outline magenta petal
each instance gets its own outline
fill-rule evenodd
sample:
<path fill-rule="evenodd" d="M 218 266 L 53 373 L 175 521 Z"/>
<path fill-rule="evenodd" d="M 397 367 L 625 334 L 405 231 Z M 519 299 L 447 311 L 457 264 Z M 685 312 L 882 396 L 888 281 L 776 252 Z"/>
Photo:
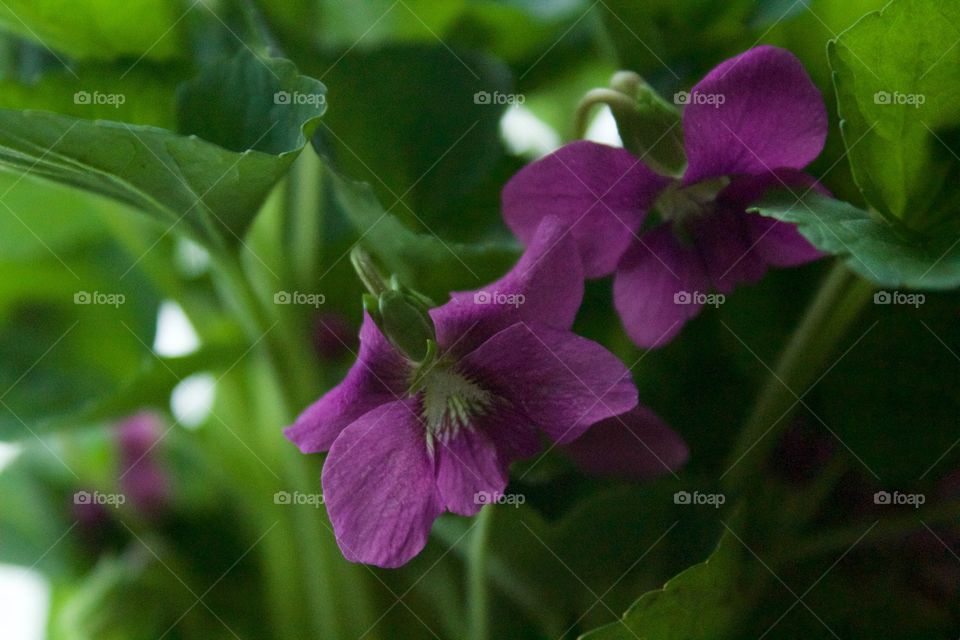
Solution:
<path fill-rule="evenodd" d="M 689 452 L 682 438 L 651 410 L 639 404 L 635 409 L 622 415 L 607 419 L 591 427 L 583 436 L 563 447 L 563 451 L 569 455 L 584 472 L 594 475 L 615 477 L 630 480 L 646 480 L 676 470 L 686 462 Z"/>
<path fill-rule="evenodd" d="M 404 394 L 409 381 L 409 366 L 406 361 L 385 338 L 370 317 L 366 313 L 360 333 L 361 346 L 357 360 L 343 381 L 324 395 L 301 414 L 293 425 L 285 430 L 284 434 L 299 447 L 302 452 L 309 453 L 328 450 L 344 428 L 362 415 L 382 404 L 396 400 Z"/>
<path fill-rule="evenodd" d="M 643 348 L 656 348 L 664 345 L 680 332 L 685 322 L 699 313 L 703 304 L 697 301 L 696 294 L 706 294 L 710 289 L 710 281 L 704 269 L 700 255 L 695 247 L 682 245 L 676 237 L 670 224 L 665 224 L 645 234 L 625 255 L 615 275 L 613 288 L 614 302 L 627 333 L 634 343 Z"/>
<path fill-rule="evenodd" d="M 538 322 L 561 329 L 569 329 L 572 325 L 583 296 L 584 284 L 581 266 L 573 239 L 556 217 L 550 216 L 542 222 L 520 260 L 503 278 L 477 291 L 453 293 L 449 302 L 431 312 L 437 329 L 438 340 L 442 349 L 458 354 L 467 353 L 499 331 L 519 321 Z"/>
<path fill-rule="evenodd" d="M 690 93 L 690 101 L 682 114 L 688 167 L 683 180 L 688 184 L 719 176 L 762 173 L 782 168 L 802 168 L 818 156 L 824 145 L 827 133 L 827 115 L 822 95 L 812 82 L 799 60 L 789 52 L 772 46 L 759 46 L 722 63 L 711 71 Z"/>
<path fill-rule="evenodd" d="M 424 427 L 417 417 L 417 402 L 411 399 L 388 403 L 370 411 L 344 429 L 331 448 L 322 472 L 322 482 L 325 501 L 339 546 L 348 560 L 385 567 L 396 567 L 405 563 L 421 551 L 426 544 L 433 522 L 443 510 L 436 484 L 433 461 L 428 453 Z"/>
<path fill-rule="evenodd" d="M 490 501 L 483 498 L 501 494 L 506 486 L 508 478 L 507 465 L 500 461 L 496 447 L 490 438 L 479 429 L 462 429 L 445 442 L 435 442 L 437 462 L 437 486 L 446 509 L 460 515 L 471 516 L 477 513 L 483 505 Z"/>
<path fill-rule="evenodd" d="M 730 293 L 738 284 L 755 282 L 761 279 L 766 271 L 766 264 L 753 249 L 754 240 L 749 233 L 747 225 L 748 215 L 742 211 L 720 210 L 700 221 L 696 226 L 693 235 L 713 288 L 725 294 Z"/>
<path fill-rule="evenodd" d="M 796 229 L 794 225 L 777 221 L 757 214 L 747 214 L 745 218 L 746 231 L 754 251 L 760 260 L 769 265 L 786 267 L 799 265 L 819 258 L 824 255 L 813 247 Z M 756 202 L 768 191 L 774 189 L 789 190 L 799 198 L 812 189 L 829 196 L 831 194 L 810 175 L 794 170 L 782 170 L 766 174 L 736 178 L 717 198 L 731 208 L 744 209 Z"/>
<path fill-rule="evenodd" d="M 639 228 L 650 205 L 669 180 L 653 173 L 626 150 L 586 141 L 576 141 L 523 168 L 505 186 L 502 196 L 504 218 L 511 230 L 526 244 L 531 241 L 541 220 L 550 215 L 558 216 L 577 242 L 587 277 L 600 277 L 613 271 L 620 257 Z"/>
<path fill-rule="evenodd" d="M 769 265 L 781 267 L 788 267 L 800 265 L 821 258 L 824 254 L 819 251 L 804 237 L 800 234 L 795 225 L 764 217 L 758 214 L 748 214 L 747 224 L 749 232 L 754 244 L 754 251 Z"/>
<path fill-rule="evenodd" d="M 577 438 L 593 424 L 605 418 L 625 412 L 637 404 L 637 392 L 624 365 L 601 345 L 566 331 L 561 331 L 541 325 L 518 323 L 500 332 L 462 359 L 463 371 L 497 396 L 510 402 L 516 410 L 528 416 L 554 441 L 564 443 Z"/>

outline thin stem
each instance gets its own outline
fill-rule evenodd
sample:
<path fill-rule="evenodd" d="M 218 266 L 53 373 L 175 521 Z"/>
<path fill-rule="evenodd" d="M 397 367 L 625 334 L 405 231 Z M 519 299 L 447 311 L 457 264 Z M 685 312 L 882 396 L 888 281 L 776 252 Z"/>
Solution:
<path fill-rule="evenodd" d="M 873 292 L 873 286 L 848 270 L 842 263 L 837 263 L 824 281 L 762 390 L 752 413 L 733 449 L 725 484 L 732 490 L 743 489 L 749 485 L 750 479 L 758 476 L 789 423 L 790 414 L 799 404 L 798 399 L 824 368 L 839 342 L 857 318 Z"/>
<path fill-rule="evenodd" d="M 282 328 L 274 332 L 276 322 L 271 320 L 246 277 L 238 259 L 231 255 L 219 254 L 216 262 L 222 291 L 234 307 L 252 344 L 263 343 L 261 353 L 267 368 L 267 379 L 274 381 L 271 400 L 281 423 L 289 421 L 302 404 L 301 400 L 308 391 L 294 386 L 298 381 L 309 378 L 309 368 L 302 365 L 295 344 Z M 322 594 L 322 584 L 332 584 L 330 568 L 324 557 L 324 548 L 329 546 L 313 514 L 306 509 L 294 507 L 290 516 L 280 519 L 283 526 L 282 536 L 301 548 L 288 548 L 285 553 L 296 554 L 301 598 L 305 606 L 309 607 L 312 633 L 317 637 L 339 638 L 336 611 L 331 608 L 332 600 Z M 287 453 L 282 445 L 274 447 L 265 446 L 280 436 L 278 429 L 269 435 L 262 452 L 282 471 L 284 484 L 292 490 L 307 490 L 311 485 L 306 459 L 299 455 Z M 271 550 L 267 549 L 267 571 L 280 573 L 269 580 L 274 587 L 297 579 L 283 567 L 271 564 Z M 287 586 L 283 592 L 290 593 Z"/>
<path fill-rule="evenodd" d="M 493 505 L 486 505 L 480 511 L 471 537 L 469 553 L 467 559 L 468 599 L 468 608 L 470 623 L 470 640 L 489 640 L 489 593 L 486 580 L 487 576 L 487 554 L 491 523 L 493 516 L 494 509 Z"/>
<path fill-rule="evenodd" d="M 960 503 L 953 502 L 881 520 L 869 531 L 869 539 L 874 543 L 882 541 L 896 541 L 911 533 L 925 530 L 924 525 L 948 524 L 955 525 L 960 518 Z M 829 554 L 844 552 L 862 538 L 870 526 L 869 521 L 856 524 L 821 533 L 805 542 L 799 543 L 790 556 L 791 560 L 807 559 Z"/>

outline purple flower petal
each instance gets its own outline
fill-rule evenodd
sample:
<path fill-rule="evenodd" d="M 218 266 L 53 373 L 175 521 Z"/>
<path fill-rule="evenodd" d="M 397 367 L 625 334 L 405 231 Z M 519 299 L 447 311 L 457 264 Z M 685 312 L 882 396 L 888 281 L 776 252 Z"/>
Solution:
<path fill-rule="evenodd" d="M 360 332 L 360 351 L 356 361 L 343 381 L 306 409 L 284 433 L 304 454 L 328 450 L 342 430 L 358 418 L 379 405 L 396 400 L 406 393 L 410 372 L 408 363 L 393 347 L 382 334 L 370 317 L 366 313 Z"/>
<path fill-rule="evenodd" d="M 624 257 L 615 275 L 613 287 L 614 303 L 628 335 L 634 343 L 643 348 L 657 348 L 667 343 L 680 331 L 687 320 L 698 314 L 703 305 L 696 300 L 695 293 L 705 294 L 711 289 L 710 281 L 704 269 L 700 255 L 695 247 L 682 245 L 675 235 L 671 225 L 664 224 L 642 236 L 642 241 L 635 244 Z"/>
<path fill-rule="evenodd" d="M 693 233 L 696 245 L 713 288 L 725 294 L 729 293 L 740 283 L 751 283 L 760 280 L 766 271 L 766 264 L 753 249 L 754 239 L 750 234 L 747 224 L 749 215 L 742 211 L 734 211 L 721 209 L 697 222 Z"/>
<path fill-rule="evenodd" d="M 782 267 L 790 267 L 804 264 L 822 258 L 824 254 L 818 250 L 804 237 L 800 234 L 795 225 L 779 221 L 756 214 L 748 215 L 747 224 L 749 232 L 754 244 L 754 250 L 767 265 Z"/>
<path fill-rule="evenodd" d="M 436 442 L 435 447 L 437 462 L 437 486 L 446 509 L 459 515 L 470 516 L 476 514 L 485 502 L 476 498 L 478 493 L 493 495 L 501 494 L 508 482 L 507 465 L 500 461 L 496 447 L 491 439 L 480 429 L 461 429 L 458 433 L 449 438 L 447 442 Z"/>
<path fill-rule="evenodd" d="M 441 348 L 457 354 L 467 353 L 499 331 L 520 321 L 538 322 L 561 329 L 569 329 L 572 325 L 582 299 L 584 287 L 583 275 L 574 240 L 566 231 L 558 218 L 552 216 L 544 219 L 518 263 L 503 278 L 477 291 L 453 293 L 449 302 L 431 311 Z"/>
<path fill-rule="evenodd" d="M 419 553 L 425 545 L 433 522 L 442 511 L 441 499 L 436 486 L 433 461 L 428 453 L 425 430 L 417 415 L 417 401 L 411 399 L 384 404 L 367 413 L 344 429 L 331 448 L 323 469 L 322 478 L 325 500 L 338 544 L 348 560 L 385 567 L 399 567 Z"/>
<path fill-rule="evenodd" d="M 689 452 L 682 438 L 651 410 L 639 404 L 635 409 L 622 415 L 607 419 L 591 427 L 583 436 L 563 447 L 563 451 L 569 455 L 584 472 L 599 476 L 607 476 L 636 481 L 647 480 L 678 469 L 686 462 Z"/>
<path fill-rule="evenodd" d="M 797 231 L 795 226 L 755 214 L 747 214 L 745 222 L 753 250 L 762 261 L 769 265 L 786 267 L 799 265 L 819 258 L 824 255 L 815 248 Z M 802 172 L 793 170 L 781 170 L 772 173 L 736 178 L 717 198 L 731 208 L 744 209 L 759 200 L 769 189 L 789 189 L 799 197 L 812 189 L 829 196 L 829 192 L 812 177 Z"/>
<path fill-rule="evenodd" d="M 564 443 L 577 438 L 593 424 L 605 418 L 625 412 L 637 404 L 637 392 L 624 365 L 601 345 L 566 331 L 561 331 L 541 325 L 518 323 L 500 332 L 461 360 L 464 372 L 498 397 L 508 400 L 515 409 L 528 416 L 555 442 Z"/>
<path fill-rule="evenodd" d="M 759 46 L 720 64 L 693 88 L 683 115 L 685 146 L 689 165 L 683 180 L 688 184 L 720 176 L 763 173 L 782 168 L 802 168 L 818 156 L 823 147 L 827 133 L 827 114 L 822 96 L 797 58 L 785 50 L 769 46 Z"/>
<path fill-rule="evenodd" d="M 587 277 L 600 277 L 613 271 L 619 259 L 640 226 L 650 205 L 669 180 L 653 173 L 626 150 L 578 140 L 523 168 L 506 185 L 502 194 L 504 217 L 508 226 L 525 244 L 531 241 L 541 220 L 551 215 L 558 216 L 577 242 Z"/>

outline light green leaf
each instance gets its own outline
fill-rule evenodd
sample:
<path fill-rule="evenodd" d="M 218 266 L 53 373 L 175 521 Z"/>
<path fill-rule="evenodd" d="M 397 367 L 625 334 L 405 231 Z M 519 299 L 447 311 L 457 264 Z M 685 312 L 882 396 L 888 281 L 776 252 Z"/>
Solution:
<path fill-rule="evenodd" d="M 907 239 L 882 220 L 849 204 L 812 192 L 805 195 L 799 200 L 790 193 L 773 193 L 751 208 L 763 215 L 796 224 L 800 232 L 817 248 L 827 253 L 843 256 L 850 268 L 866 278 L 882 286 L 930 289 L 948 289 L 960 286 L 960 237 L 955 232 L 939 234 L 929 239 Z"/>
<path fill-rule="evenodd" d="M 79 2 L 68 0 L 6 0 L 0 4 L 0 27 L 36 42 L 55 51 L 77 58 L 111 59 L 121 57 L 136 59 L 140 57 L 157 60 L 173 58 L 182 50 L 183 24 L 180 19 L 187 8 L 179 0 L 128 0 L 124 2 L 109 0 L 86 0 Z"/>
<path fill-rule="evenodd" d="M 0 110 L 0 165 L 100 193 L 140 208 L 171 226 L 183 219 L 184 229 L 211 240 L 235 241 L 242 236 L 268 192 L 300 152 L 325 108 L 324 87 L 319 81 L 299 75 L 291 62 L 279 59 L 264 59 L 243 51 L 230 60 L 211 69 L 181 89 L 179 115 L 184 136 L 158 128 L 111 121 L 88 121 L 46 112 Z"/>
<path fill-rule="evenodd" d="M 956 210 L 955 202 L 946 202 L 945 186 L 956 184 L 957 166 L 955 138 L 950 132 L 960 125 L 960 48 L 955 46 L 960 37 L 960 5 L 952 0 L 895 0 L 882 11 L 867 15 L 831 43 L 828 52 L 835 79 L 842 132 L 855 178 L 868 202 L 884 215 L 904 220 L 911 226 L 927 226 L 928 222 Z"/>

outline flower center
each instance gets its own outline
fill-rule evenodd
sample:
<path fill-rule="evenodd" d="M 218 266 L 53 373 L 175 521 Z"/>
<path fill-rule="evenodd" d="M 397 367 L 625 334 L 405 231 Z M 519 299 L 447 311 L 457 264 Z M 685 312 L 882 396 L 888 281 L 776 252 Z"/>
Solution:
<path fill-rule="evenodd" d="M 417 385 L 422 391 L 422 415 L 427 428 L 428 446 L 432 447 L 434 439 L 446 442 L 463 428 L 472 428 L 473 419 L 487 412 L 493 402 L 493 395 L 460 373 L 451 365 L 437 364 L 426 373 Z"/>
<path fill-rule="evenodd" d="M 726 176 L 685 186 L 679 181 L 674 182 L 663 191 L 653 205 L 659 212 L 663 220 L 679 224 L 707 215 L 713 211 L 716 198 L 720 191 L 726 187 L 730 181 Z"/>

